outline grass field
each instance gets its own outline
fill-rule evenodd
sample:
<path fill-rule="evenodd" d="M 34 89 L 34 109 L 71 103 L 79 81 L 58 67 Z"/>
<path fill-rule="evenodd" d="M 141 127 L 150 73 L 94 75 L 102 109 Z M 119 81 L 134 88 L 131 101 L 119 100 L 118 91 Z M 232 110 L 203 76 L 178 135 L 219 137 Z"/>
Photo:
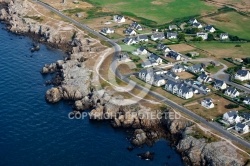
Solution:
<path fill-rule="evenodd" d="M 232 35 L 234 35 L 244 39 L 250 39 L 250 33 L 249 29 L 250 25 L 250 17 L 244 16 L 236 12 L 226 12 L 228 13 L 224 13 L 211 17 L 202 18 L 204 19 L 202 20 L 209 24 L 213 24 L 214 25 L 221 30 L 226 32 Z"/>
<path fill-rule="evenodd" d="M 132 15 L 150 20 L 154 21 L 158 24 L 163 24 L 172 21 L 173 19 L 180 18 L 197 15 L 207 13 L 217 9 L 214 7 L 207 5 L 203 1 L 199 0 L 157 0 L 153 1 L 149 0 L 129 0 L 125 1 L 119 0 L 87 0 L 85 1 L 89 2 L 95 6 L 103 7 L 108 10 L 109 8 L 118 13 L 123 13 L 128 16 L 132 16 Z"/>
<path fill-rule="evenodd" d="M 195 46 L 209 52 L 210 53 L 214 55 L 215 55 L 216 58 L 223 58 L 227 57 L 238 58 L 242 58 L 249 57 L 250 55 L 250 43 L 243 43 L 237 44 L 233 43 L 229 43 L 211 42 L 203 42 L 199 43 L 193 43 Z M 236 45 L 240 45 L 242 47 L 235 47 Z"/>

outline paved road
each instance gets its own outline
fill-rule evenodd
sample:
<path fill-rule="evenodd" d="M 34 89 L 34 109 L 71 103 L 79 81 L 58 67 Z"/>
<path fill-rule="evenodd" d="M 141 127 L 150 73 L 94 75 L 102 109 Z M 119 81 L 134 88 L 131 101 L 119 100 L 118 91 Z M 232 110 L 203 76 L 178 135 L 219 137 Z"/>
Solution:
<path fill-rule="evenodd" d="M 226 138 L 239 143 L 248 148 L 250 148 L 250 143 L 235 136 L 229 133 L 228 131 L 224 130 L 210 122 L 206 121 L 205 119 L 189 110 L 184 107 L 183 107 L 178 104 L 157 93 L 139 85 L 132 81 L 128 78 L 127 77 L 123 77 L 116 69 L 116 65 L 118 60 L 118 56 L 114 56 L 113 63 L 111 63 L 111 70 L 120 78 L 124 81 L 131 84 L 135 86 L 135 88 L 139 89 L 146 92 L 154 97 L 160 101 L 163 102 L 168 105 L 175 109 L 179 110 L 179 111 L 188 115 L 194 119 L 198 121 L 215 130 L 221 134 Z M 90 28 L 86 25 L 84 25 L 69 17 L 65 15 L 56 9 L 40 1 L 35 1 L 38 3 L 48 9 L 54 12 L 62 17 L 66 19 L 75 25 L 96 36 L 103 40 L 107 41 L 108 42 L 114 47 L 115 51 L 115 55 L 118 55 L 121 50 L 120 46 L 111 40 L 95 31 Z"/>

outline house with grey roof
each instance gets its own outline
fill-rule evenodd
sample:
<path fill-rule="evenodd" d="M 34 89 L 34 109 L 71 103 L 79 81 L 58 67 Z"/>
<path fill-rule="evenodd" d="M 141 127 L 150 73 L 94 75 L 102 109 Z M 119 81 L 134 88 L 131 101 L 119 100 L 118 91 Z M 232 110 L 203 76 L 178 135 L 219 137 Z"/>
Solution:
<path fill-rule="evenodd" d="M 173 80 L 168 80 L 166 84 L 165 85 L 164 89 L 169 92 L 176 95 L 181 98 L 186 99 L 192 98 L 193 96 L 193 92 L 192 88 L 183 83 L 177 82 L 171 81 Z"/>
<path fill-rule="evenodd" d="M 217 90 L 223 90 L 227 88 L 227 86 L 226 82 L 221 80 L 215 79 L 214 80 L 214 88 Z"/>
<path fill-rule="evenodd" d="M 165 35 L 162 33 L 155 33 L 151 35 L 151 40 L 156 41 L 157 40 L 161 40 L 165 39 Z"/>
<path fill-rule="evenodd" d="M 134 55 L 146 55 L 148 52 L 145 47 L 142 46 L 140 47 L 133 52 Z"/>
<path fill-rule="evenodd" d="M 156 61 L 152 60 L 148 60 L 144 61 L 141 65 L 143 68 L 147 68 L 154 67 L 158 65 L 159 65 Z"/>
<path fill-rule="evenodd" d="M 230 86 L 232 87 L 228 87 L 225 91 L 224 94 L 232 98 L 238 97 L 240 94 L 238 90 L 234 87 Z"/>
<path fill-rule="evenodd" d="M 117 23 L 124 23 L 126 21 L 124 16 L 120 15 L 114 15 L 113 17 L 113 21 Z"/>
<path fill-rule="evenodd" d="M 138 23 L 137 22 L 133 22 L 130 26 L 130 28 L 136 30 L 140 30 L 138 31 L 142 30 L 142 26 Z"/>
<path fill-rule="evenodd" d="M 204 66 L 203 64 L 199 63 L 200 64 L 196 64 L 188 67 L 188 70 L 193 73 L 200 73 L 205 71 Z"/>
<path fill-rule="evenodd" d="M 138 43 L 135 37 L 128 37 L 123 40 L 123 41 L 126 45 L 130 45 Z"/>
<path fill-rule="evenodd" d="M 182 72 L 186 70 L 184 66 L 181 64 L 175 64 L 171 69 L 171 71 L 175 72 L 173 73 L 178 73 Z"/>
<path fill-rule="evenodd" d="M 158 71 L 159 72 L 152 70 L 154 69 L 144 69 L 140 71 L 138 75 L 139 78 L 147 83 L 152 85 L 160 87 L 159 86 L 165 85 L 166 81 L 164 77 L 161 75 L 165 72 L 163 70 L 162 72 Z"/>
<path fill-rule="evenodd" d="M 244 97 L 243 103 L 247 105 L 250 105 L 250 97 L 246 97 L 245 99 Z"/>
<path fill-rule="evenodd" d="M 230 110 L 232 111 L 229 111 L 223 114 L 223 120 L 227 121 L 229 124 L 232 124 L 241 122 L 241 119 L 239 115 L 238 117 L 238 111 Z"/>
<path fill-rule="evenodd" d="M 202 24 L 198 22 L 199 23 L 194 23 L 193 26 L 194 28 L 198 28 L 199 29 L 203 28 Z"/>
<path fill-rule="evenodd" d="M 166 45 L 159 43 L 157 46 L 157 50 L 159 50 L 163 52 L 164 53 L 166 53 L 172 50 Z"/>
<path fill-rule="evenodd" d="M 137 34 L 135 30 L 131 28 L 128 28 L 124 30 L 124 32 L 125 34 L 130 36 L 135 35 Z"/>
<path fill-rule="evenodd" d="M 246 124 L 241 123 L 237 123 L 235 126 L 235 130 L 239 133 L 240 133 L 244 134 L 249 132 L 249 126 Z"/>
<path fill-rule="evenodd" d="M 162 64 L 162 58 L 161 58 L 157 55 L 153 53 L 151 53 L 148 58 L 150 59 L 148 60 L 154 61 L 159 64 Z"/>
<path fill-rule="evenodd" d="M 114 33 L 114 29 L 110 28 L 106 28 L 108 27 L 101 29 L 100 33 L 104 35 L 110 34 Z"/>
<path fill-rule="evenodd" d="M 178 80 L 179 79 L 179 75 L 178 77 L 174 72 L 170 71 L 168 71 L 165 75 L 170 78 L 174 80 Z"/>
<path fill-rule="evenodd" d="M 168 29 L 171 31 L 173 30 L 177 30 L 178 29 L 177 25 L 169 25 Z"/>
<path fill-rule="evenodd" d="M 250 74 L 249 70 L 238 70 L 236 74 L 234 75 L 235 79 L 242 81 L 250 80 Z"/>
<path fill-rule="evenodd" d="M 197 81 L 198 81 L 202 83 L 208 83 L 212 81 L 212 78 L 207 75 L 208 74 L 203 73 L 202 74 L 201 73 L 197 79 Z"/>
<path fill-rule="evenodd" d="M 211 25 L 207 25 L 204 29 L 206 31 L 212 33 L 213 33 L 217 30 Z"/>
<path fill-rule="evenodd" d="M 178 61 L 179 60 L 181 60 L 181 54 L 175 51 L 172 50 L 170 51 L 166 54 L 165 55 L 169 57 Z"/>
<path fill-rule="evenodd" d="M 146 35 L 138 35 L 136 39 L 138 42 L 147 42 L 148 40 L 148 36 Z"/>
<path fill-rule="evenodd" d="M 201 101 L 201 105 L 206 108 L 209 109 L 214 108 L 214 104 L 211 98 L 205 98 Z"/>
<path fill-rule="evenodd" d="M 199 22 L 198 21 L 198 20 L 194 18 L 190 19 L 188 23 L 192 25 Z"/>
<path fill-rule="evenodd" d="M 178 32 L 167 32 L 167 38 L 170 39 L 176 39 L 178 34 L 176 33 Z"/>

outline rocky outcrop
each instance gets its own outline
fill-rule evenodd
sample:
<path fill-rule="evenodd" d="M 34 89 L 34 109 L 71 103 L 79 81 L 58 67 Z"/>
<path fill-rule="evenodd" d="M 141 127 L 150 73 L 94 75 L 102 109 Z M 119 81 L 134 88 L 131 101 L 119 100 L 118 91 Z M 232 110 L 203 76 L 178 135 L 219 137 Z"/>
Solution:
<path fill-rule="evenodd" d="M 177 146 L 177 150 L 183 154 L 183 157 L 184 161 L 193 165 L 199 165 L 206 166 L 204 165 L 225 166 L 240 166 L 244 165 L 244 161 L 242 160 L 243 156 L 239 155 L 235 148 L 230 145 L 224 141 L 214 142 L 210 143 L 206 143 L 206 139 L 197 139 L 191 136 L 187 136 L 179 142 Z"/>
<path fill-rule="evenodd" d="M 52 88 L 48 90 L 47 89 L 46 96 L 46 100 L 51 103 L 55 103 L 60 101 L 62 99 L 61 90 L 58 88 Z"/>

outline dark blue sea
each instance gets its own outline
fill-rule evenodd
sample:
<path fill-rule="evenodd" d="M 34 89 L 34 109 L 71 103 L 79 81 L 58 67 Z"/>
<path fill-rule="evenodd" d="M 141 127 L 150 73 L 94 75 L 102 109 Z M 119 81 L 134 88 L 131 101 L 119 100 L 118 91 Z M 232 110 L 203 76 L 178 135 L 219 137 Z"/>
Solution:
<path fill-rule="evenodd" d="M 112 128 L 109 123 L 104 122 L 92 123 L 88 119 L 78 120 L 72 120 L 68 119 L 68 114 L 71 110 L 71 106 L 66 102 L 61 102 L 57 104 L 47 104 L 43 97 L 48 87 L 44 85 L 45 81 L 49 79 L 49 76 L 41 76 L 40 71 L 41 67 L 46 63 L 51 63 L 63 58 L 64 55 L 61 51 L 52 49 L 42 45 L 40 52 L 31 53 L 30 50 L 33 41 L 27 37 L 16 36 L 2 29 L 5 25 L 0 25 L 0 166 L 38 166 L 42 165 L 63 166 L 72 166 L 76 165 L 89 166 L 133 166 L 137 165 L 150 166 L 161 166 L 166 165 L 173 166 L 179 166 L 183 165 L 180 155 L 170 147 L 168 142 L 164 140 L 159 141 L 152 147 L 137 148 L 130 152 L 126 149 L 130 144 L 127 138 L 129 134 L 126 130 Z M 153 161 L 144 161 L 137 157 L 138 153 L 146 152 L 148 150 L 155 152 L 155 157 Z"/>

